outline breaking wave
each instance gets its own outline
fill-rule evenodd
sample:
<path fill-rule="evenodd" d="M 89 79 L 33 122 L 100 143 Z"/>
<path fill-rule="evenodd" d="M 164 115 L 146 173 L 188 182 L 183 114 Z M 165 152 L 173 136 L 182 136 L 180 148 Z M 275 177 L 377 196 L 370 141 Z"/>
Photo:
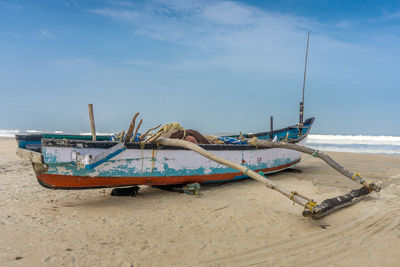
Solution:
<path fill-rule="evenodd" d="M 365 153 L 372 153 L 387 154 L 400 155 L 400 136 L 381 136 L 347 135 L 309 135 L 308 139 L 306 144 L 309 146 L 319 150 L 342 152 Z"/>

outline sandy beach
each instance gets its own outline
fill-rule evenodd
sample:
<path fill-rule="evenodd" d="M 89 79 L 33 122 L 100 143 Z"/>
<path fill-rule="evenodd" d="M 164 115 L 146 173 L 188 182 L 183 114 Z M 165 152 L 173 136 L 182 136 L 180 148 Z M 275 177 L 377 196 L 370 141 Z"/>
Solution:
<path fill-rule="evenodd" d="M 199 196 L 170 192 L 143 186 L 138 197 L 116 197 L 110 195 L 111 189 L 73 191 L 49 190 L 39 185 L 29 162 L 19 159 L 15 153 L 16 144 L 13 138 L 0 138 L 0 266 L 211 266 L 394 266 L 400 263 L 400 156 L 342 153 L 328 153 L 335 159 L 349 169 L 371 177 L 383 185 L 382 192 L 372 194 L 358 204 L 341 210 L 319 220 L 301 217 L 302 208 L 279 194 L 250 179 L 231 183 L 203 186 Z M 272 180 L 288 188 L 310 196 L 319 201 L 345 193 L 360 186 L 341 175 L 320 160 L 303 154 L 303 161 L 292 169 L 270 176 Z"/>

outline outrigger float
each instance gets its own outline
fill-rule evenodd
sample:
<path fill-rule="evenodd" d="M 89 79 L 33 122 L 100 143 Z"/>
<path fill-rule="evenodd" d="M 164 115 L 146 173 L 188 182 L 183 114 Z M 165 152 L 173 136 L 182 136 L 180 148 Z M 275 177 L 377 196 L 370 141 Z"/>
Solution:
<path fill-rule="evenodd" d="M 251 177 L 269 188 L 279 192 L 294 202 L 304 207 L 303 216 L 315 219 L 320 218 L 336 210 L 356 203 L 374 191 L 380 191 L 381 187 L 370 179 L 365 179 L 358 173 L 351 172 L 345 169 L 326 154 L 305 146 L 306 140 L 315 118 L 303 121 L 304 103 L 304 93 L 309 39 L 307 39 L 307 45 L 303 87 L 303 97 L 300 103 L 300 114 L 299 123 L 280 130 L 273 130 L 273 121 L 271 116 L 271 130 L 267 132 L 226 136 L 204 136 L 195 131 L 183 129 L 178 123 L 166 124 L 155 133 L 150 133 L 161 126 L 155 127 L 140 135 L 139 131 L 142 121 L 135 127 L 136 119 L 139 113 L 134 116 L 128 130 L 113 136 L 97 136 L 94 122 L 93 107 L 89 103 L 89 113 L 92 136 L 48 134 L 28 135 L 16 135 L 18 145 L 17 152 L 19 156 L 32 162 L 33 169 L 40 184 L 46 188 L 57 189 L 83 189 L 145 185 L 161 186 L 170 185 L 187 185 L 188 190 L 198 190 L 198 183 L 229 181 Z M 310 154 L 321 159 L 348 178 L 363 185 L 362 187 L 347 194 L 322 201 L 320 204 L 298 192 L 289 190 L 268 179 L 265 175 L 286 169 L 300 162 L 302 153 Z"/>

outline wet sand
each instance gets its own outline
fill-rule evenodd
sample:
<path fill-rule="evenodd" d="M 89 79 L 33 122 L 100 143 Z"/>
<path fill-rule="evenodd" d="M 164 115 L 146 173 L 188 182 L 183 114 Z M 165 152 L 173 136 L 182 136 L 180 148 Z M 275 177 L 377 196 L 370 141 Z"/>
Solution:
<path fill-rule="evenodd" d="M 41 187 L 37 181 L 30 164 L 15 155 L 15 140 L 8 138 L 0 138 L 0 266 L 7 266 L 177 266 L 322 266 L 397 266 L 400 260 L 400 156 L 342 153 L 328 153 L 349 169 L 371 177 L 384 186 L 381 192 L 372 194 L 358 204 L 341 210 L 319 220 L 301 217 L 302 208 L 281 195 L 250 179 L 231 183 L 203 186 L 199 196 L 170 192 L 143 186 L 138 197 L 116 197 L 110 195 L 111 189 L 71 191 L 52 190 Z M 318 159 L 304 154 L 302 162 L 290 170 L 269 176 L 273 180 L 292 190 L 298 191 L 319 201 L 345 193 L 361 187 L 335 171 Z"/>

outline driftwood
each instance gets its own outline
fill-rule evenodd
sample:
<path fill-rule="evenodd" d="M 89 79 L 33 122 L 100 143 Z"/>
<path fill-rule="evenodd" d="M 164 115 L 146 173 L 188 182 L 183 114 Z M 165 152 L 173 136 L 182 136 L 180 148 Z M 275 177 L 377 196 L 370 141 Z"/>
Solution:
<path fill-rule="evenodd" d="M 252 144 L 258 147 L 279 148 L 283 148 L 297 151 L 312 155 L 321 159 L 327 163 L 330 166 L 348 178 L 353 180 L 365 186 L 367 189 L 379 192 L 381 188 L 380 185 L 376 184 L 371 180 L 368 181 L 361 177 L 362 176 L 358 173 L 351 172 L 345 169 L 328 155 L 324 153 L 305 146 L 301 146 L 294 144 L 283 142 L 272 142 L 268 141 L 252 140 Z"/>
<path fill-rule="evenodd" d="M 131 123 L 126 134 L 126 136 L 124 142 L 128 142 L 130 139 L 133 132 L 135 128 L 135 121 L 136 119 L 139 114 L 140 113 L 136 113 L 132 119 Z"/>
<path fill-rule="evenodd" d="M 158 126 L 148 129 L 145 133 L 140 136 L 139 141 L 141 142 L 149 133 L 149 132 L 158 128 L 162 125 L 160 123 Z"/>
<path fill-rule="evenodd" d="M 130 142 L 134 142 L 132 141 L 134 140 L 139 129 L 143 121 L 143 119 L 141 119 L 132 137 L 130 140 Z"/>

